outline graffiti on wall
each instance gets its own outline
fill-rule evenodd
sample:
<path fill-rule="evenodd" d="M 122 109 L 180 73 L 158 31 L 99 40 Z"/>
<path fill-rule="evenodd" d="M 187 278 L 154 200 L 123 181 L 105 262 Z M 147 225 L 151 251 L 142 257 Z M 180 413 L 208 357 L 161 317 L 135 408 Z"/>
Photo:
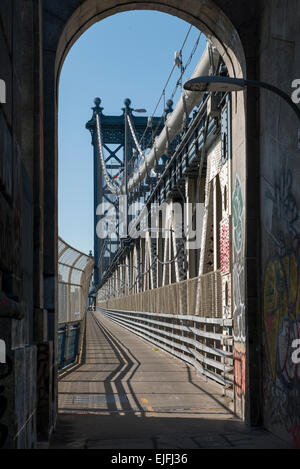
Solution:
<path fill-rule="evenodd" d="M 300 338 L 300 318 L 299 311 L 300 303 L 299 260 L 300 250 L 283 257 L 277 257 L 269 261 L 265 272 L 264 291 L 264 318 L 267 343 L 273 381 L 275 380 L 277 371 L 279 371 L 281 377 L 287 384 L 290 380 L 290 377 L 298 373 L 297 367 L 291 359 L 292 351 L 292 344 L 294 340 Z"/>
<path fill-rule="evenodd" d="M 292 438 L 293 443 L 296 448 L 300 449 L 300 396 L 299 381 L 291 380 L 288 386 L 286 388 L 280 381 L 280 374 L 274 383 L 272 379 L 268 379 L 269 369 L 267 359 L 264 362 L 264 371 L 263 390 L 265 398 L 265 423 L 268 428 L 272 428 L 274 431 L 282 436 L 282 432 L 285 432 L 287 436 Z"/>
<path fill-rule="evenodd" d="M 243 226 L 244 204 L 242 190 L 241 182 L 237 174 L 236 176 L 235 183 L 235 187 L 232 200 L 232 205 L 233 227 L 233 236 L 235 252 L 237 255 L 241 253 L 243 241 Z"/>
<path fill-rule="evenodd" d="M 244 290 L 245 278 L 245 274 L 244 265 L 240 264 L 235 264 L 233 268 L 233 280 L 234 284 L 233 297 L 233 306 L 234 328 L 234 340 L 238 342 L 246 342 L 246 334 L 245 311 L 245 294 Z"/>
<path fill-rule="evenodd" d="M 266 191 L 265 196 L 272 204 L 271 219 L 268 226 L 269 242 L 272 247 L 273 255 L 267 260 L 264 275 L 264 290 L 263 294 L 264 316 L 264 395 L 266 423 L 281 432 L 283 430 L 292 437 L 295 446 L 300 448 L 300 365 L 292 360 L 294 349 L 292 345 L 295 340 L 300 338 L 300 240 L 297 227 L 298 217 L 298 208 L 293 190 L 293 176 L 291 171 L 284 168 L 281 172 L 274 175 L 274 187 Z"/>
<path fill-rule="evenodd" d="M 221 273 L 224 275 L 229 273 L 230 265 L 230 235 L 229 220 L 227 219 L 223 219 L 220 225 L 220 263 Z"/>
<path fill-rule="evenodd" d="M 244 211 L 244 203 L 240 178 L 237 174 L 235 180 L 235 185 L 232 202 L 233 224 L 234 257 L 233 272 L 233 307 L 234 329 L 234 338 L 236 342 L 245 342 L 246 338 L 245 317 L 245 277 L 244 264 L 242 258 L 242 247 L 244 239 L 243 221 Z"/>
<path fill-rule="evenodd" d="M 292 345 L 295 339 L 300 339 L 300 248 L 283 257 L 279 256 L 269 260 L 265 273 L 264 288 L 264 314 L 265 336 L 266 360 L 269 368 L 265 369 L 267 386 L 265 398 L 272 401 L 270 412 L 270 424 L 282 424 L 288 433 L 292 434 L 295 444 L 300 445 L 300 365 L 292 360 L 293 349 Z M 295 408 L 296 402 L 299 404 Z"/>
<path fill-rule="evenodd" d="M 235 378 L 234 383 L 235 381 L 236 398 L 241 399 L 244 395 L 245 397 L 246 385 L 246 358 L 245 351 L 240 351 L 236 349 L 234 351 L 235 371 L 234 369 Z"/>
<path fill-rule="evenodd" d="M 244 406 L 244 401 L 246 390 L 247 381 L 246 372 L 246 351 L 245 347 L 246 335 L 245 310 L 245 275 L 243 246 L 244 240 L 244 201 L 241 182 L 239 177 L 236 173 L 234 190 L 232 200 L 232 209 L 233 243 L 234 253 L 232 274 L 233 284 L 233 332 L 235 344 L 234 347 L 234 356 L 235 394 L 239 407 L 237 410 L 239 414 L 244 415 L 245 411 Z"/>
<path fill-rule="evenodd" d="M 275 183 L 273 189 L 267 189 L 265 193 L 266 199 L 271 202 L 271 208 L 270 213 L 272 214 L 270 222 L 270 226 L 267 230 L 277 247 L 277 252 L 284 255 L 289 245 L 293 244 L 293 240 L 298 238 L 297 222 L 299 217 L 297 202 L 292 190 L 293 186 L 293 176 L 291 170 L 286 170 L 284 167 L 281 172 L 274 175 Z"/>

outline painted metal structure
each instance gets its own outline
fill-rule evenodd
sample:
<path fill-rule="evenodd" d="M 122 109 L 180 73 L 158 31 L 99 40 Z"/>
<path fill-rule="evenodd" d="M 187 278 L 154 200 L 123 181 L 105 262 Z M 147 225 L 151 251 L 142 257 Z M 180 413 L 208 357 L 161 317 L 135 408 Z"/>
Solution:
<path fill-rule="evenodd" d="M 128 130 L 126 123 L 126 115 L 129 115 L 133 123 L 137 137 L 141 142 L 144 148 L 151 146 L 154 131 L 162 129 L 164 123 L 161 118 L 154 118 L 150 121 L 147 117 L 135 116 L 133 110 L 130 106 L 131 102 L 128 98 L 124 101 L 125 107 L 121 116 L 108 116 L 102 113 L 104 108 L 100 106 L 101 100 L 96 97 L 92 119 L 86 124 L 86 128 L 91 132 L 92 138 L 92 144 L 94 148 L 94 255 L 95 259 L 94 278 L 95 289 L 97 289 L 101 281 L 103 276 L 108 269 L 120 245 L 120 239 L 117 225 L 116 238 L 100 239 L 97 235 L 96 230 L 99 219 L 97 209 L 100 204 L 111 203 L 117 206 L 118 201 L 116 195 L 112 194 L 105 181 L 99 158 L 99 152 L 97 143 L 96 120 L 97 114 L 101 121 L 101 126 L 103 145 L 106 152 L 105 159 L 106 168 L 110 174 L 112 179 L 117 175 L 121 178 L 126 178 L 125 171 L 125 154 L 127 154 L 127 166 L 129 172 L 135 162 L 132 156 L 135 145 L 134 141 Z M 144 196 L 147 191 L 147 187 L 139 187 L 139 196 Z M 166 114 L 172 110 L 172 102 L 170 102 Z"/>
<path fill-rule="evenodd" d="M 95 286 L 98 291 L 98 303 L 102 312 L 113 320 L 196 367 L 200 372 L 224 385 L 227 394 L 234 398 L 234 331 L 236 327 L 233 318 L 232 298 L 231 205 L 231 100 L 230 95 L 222 92 L 211 94 L 203 92 L 196 93 L 183 90 L 175 110 L 165 115 L 164 124 L 158 137 L 152 140 L 148 154 L 143 153 L 140 138 L 147 133 L 147 123 L 138 134 L 133 118 L 129 100 L 125 100 L 124 116 L 119 117 L 119 138 L 117 148 L 113 151 L 108 148 L 107 141 L 116 143 L 116 138 L 109 140 L 105 133 L 115 118 L 105 120 L 99 100 L 95 99 L 94 118 L 87 125 L 93 136 L 96 177 L 95 204 L 106 200 L 115 208 L 119 223 L 115 228 L 120 234 L 121 196 L 126 196 L 126 222 L 129 221 L 127 210 L 129 201 L 143 201 L 135 217 L 135 223 L 126 228 L 126 239 L 114 241 L 110 238 L 95 241 L 98 259 Z M 223 74 L 224 68 L 221 59 L 209 42 L 192 76 L 193 77 L 214 73 Z M 116 152 L 123 147 L 124 152 L 123 160 L 116 158 Z M 113 173 L 107 171 L 119 170 L 119 179 L 116 184 Z M 140 157 L 128 159 L 135 147 Z M 111 164 L 111 158 L 117 159 L 117 167 Z M 104 159 L 103 146 L 110 154 Z M 180 210 L 180 218 L 174 214 Z M 151 224 L 155 217 L 155 229 Z"/>
<path fill-rule="evenodd" d="M 231 99 L 229 94 L 220 93 L 213 96 L 204 95 L 201 104 L 190 122 L 186 131 L 149 196 L 140 215 L 140 224 L 143 224 L 143 211 L 147 214 L 151 209 L 151 204 L 166 204 L 169 211 L 167 226 L 160 224 L 155 235 L 148 231 L 144 239 L 130 239 L 126 245 L 119 248 L 108 271 L 103 278 L 98 294 L 98 304 L 108 317 L 164 349 L 193 365 L 202 373 L 223 385 L 227 395 L 234 398 L 234 374 L 233 359 L 234 331 L 231 267 L 232 263 L 231 220 L 232 213 L 230 196 L 231 190 Z M 183 207 L 187 203 L 200 205 L 201 246 L 196 249 L 188 249 L 185 239 L 177 236 L 178 227 L 171 215 L 176 203 Z M 168 233 L 162 240 L 163 229 Z"/>

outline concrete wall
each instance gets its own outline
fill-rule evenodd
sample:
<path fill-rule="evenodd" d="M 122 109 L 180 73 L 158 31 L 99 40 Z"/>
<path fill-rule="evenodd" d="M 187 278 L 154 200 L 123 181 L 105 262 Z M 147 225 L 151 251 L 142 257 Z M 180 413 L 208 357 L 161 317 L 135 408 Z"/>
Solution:
<path fill-rule="evenodd" d="M 66 54 L 78 37 L 93 23 L 116 12 L 139 8 L 159 10 L 176 15 L 202 29 L 217 45 L 232 75 L 269 81 L 290 92 L 290 85 L 299 68 L 299 8 L 297 0 L 200 0 L 136 1 L 128 4 L 115 0 L 1 0 L 0 5 L 0 77 L 7 83 L 7 104 L 0 106 L 0 209 L 1 213 L 0 260 L 1 295 L 0 322 L 1 339 L 7 340 L 8 365 L 0 368 L 0 445 L 29 447 L 35 444 L 37 421 L 39 438 L 47 438 L 54 423 L 56 385 L 52 378 L 55 374 L 57 290 L 57 95 L 59 75 Z M 250 90 L 233 96 L 233 138 L 232 189 L 234 253 L 233 262 L 233 296 L 237 327 L 235 332 L 237 396 L 237 412 L 252 424 L 262 423 L 285 438 L 299 445 L 299 369 L 290 365 L 287 353 L 292 334 L 299 334 L 298 280 L 299 274 L 298 242 L 300 229 L 297 212 L 300 201 L 298 164 L 299 152 L 296 147 L 297 122 L 284 103 L 269 93 Z"/>
<path fill-rule="evenodd" d="M 260 96 L 260 158 L 261 216 L 262 287 L 263 331 L 263 366 L 264 418 L 265 425 L 272 431 L 290 441 L 300 448 L 300 366 L 292 362 L 292 341 L 300 337 L 300 219 L 299 215 L 300 199 L 300 151 L 297 146 L 297 130 L 300 126 L 293 112 L 284 101 L 263 91 Z M 260 16 L 260 79 L 279 87 L 291 95 L 293 90 L 291 86 L 293 79 L 300 79 L 300 14 L 299 3 L 295 0 L 289 1 L 267 0 Z"/>
<path fill-rule="evenodd" d="M 43 279 L 43 181 L 42 114 L 40 36 L 40 22 L 41 12 L 39 2 L 32 0 L 3 0 L 0 4 L 0 78 L 5 80 L 7 89 L 6 103 L 0 106 L 0 275 L 0 338 L 5 340 L 7 353 L 6 364 L 0 365 L 0 448 L 30 448 L 36 446 L 37 437 L 47 439 L 52 426 L 53 343 L 48 341 L 47 328 L 47 313 L 44 308 Z M 50 351 L 46 359 L 43 347 Z"/>

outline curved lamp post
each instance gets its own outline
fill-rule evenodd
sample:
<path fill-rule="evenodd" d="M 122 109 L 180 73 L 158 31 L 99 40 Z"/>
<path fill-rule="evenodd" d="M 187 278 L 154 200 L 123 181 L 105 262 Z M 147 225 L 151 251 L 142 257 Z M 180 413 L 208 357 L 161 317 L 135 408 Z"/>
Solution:
<path fill-rule="evenodd" d="M 241 91 L 249 87 L 263 88 L 273 92 L 278 95 L 288 103 L 292 107 L 300 122 L 300 110 L 296 104 L 294 103 L 289 95 L 280 89 L 270 84 L 264 82 L 252 80 L 248 80 L 228 77 L 218 76 L 205 76 L 201 77 L 198 77 L 187 81 L 184 85 L 184 89 L 191 91 L 198 91 L 205 92 L 203 91 L 218 92 L 228 92 Z"/>
<path fill-rule="evenodd" d="M 187 81 L 184 85 L 184 89 L 190 91 L 207 92 L 227 92 L 242 91 L 248 87 L 263 88 L 268 90 L 278 95 L 289 104 L 297 116 L 297 117 L 300 122 L 300 109 L 293 101 L 289 95 L 280 89 L 270 84 L 264 82 L 252 80 L 248 80 L 221 76 L 202 76 Z M 298 142 L 298 147 L 300 150 L 300 133 L 299 131 Z"/>

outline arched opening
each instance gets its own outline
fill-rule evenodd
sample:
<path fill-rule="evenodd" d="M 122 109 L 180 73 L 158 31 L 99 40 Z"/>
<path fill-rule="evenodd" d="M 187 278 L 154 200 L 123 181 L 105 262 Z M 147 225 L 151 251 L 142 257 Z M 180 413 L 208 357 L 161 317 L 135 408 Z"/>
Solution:
<path fill-rule="evenodd" d="M 94 23 L 119 12 L 137 9 L 151 9 L 171 14 L 183 19 L 203 31 L 217 48 L 228 69 L 230 76 L 241 77 L 247 77 L 246 61 L 242 44 L 237 31 L 229 19 L 215 3 L 211 1 L 200 2 L 192 1 L 179 8 L 175 1 L 169 1 L 168 5 L 158 2 L 139 2 L 122 5 L 117 1 L 111 2 L 103 9 L 102 2 L 86 1 L 80 7 L 65 11 L 66 22 L 59 24 L 57 37 L 49 39 L 53 53 L 45 54 L 44 70 L 48 71 L 46 87 L 50 90 L 50 97 L 46 98 L 50 105 L 47 111 L 53 126 L 48 134 L 48 138 L 53 142 L 53 135 L 55 136 L 54 147 L 47 148 L 46 159 L 52 171 L 53 178 L 51 182 L 52 188 L 51 196 L 56 202 L 57 137 L 57 101 L 59 78 L 63 63 L 69 50 L 78 38 Z M 228 116 L 228 123 L 231 127 L 232 140 L 231 145 L 232 169 L 231 181 L 235 180 L 236 173 L 241 183 L 241 189 L 244 201 L 246 190 L 246 165 L 247 167 L 245 136 L 246 132 L 245 105 L 245 94 L 232 94 L 232 116 Z M 236 257 L 234 253 L 233 262 L 243 262 L 245 255 L 245 242 Z M 242 393 L 238 395 L 241 402 L 239 413 L 245 416 L 245 397 Z M 231 198 L 234 188 L 230 184 L 227 189 L 228 210 L 231 210 Z M 245 210 L 240 225 L 242 230 L 241 237 L 245 237 Z M 242 340 L 239 344 L 239 353 L 246 353 L 246 345 Z M 54 209 L 48 218 L 56 219 L 56 209 Z M 56 240 L 56 232 L 49 237 L 54 241 Z M 226 302 L 228 302 L 228 288 L 226 282 Z M 233 290 L 236 285 L 232 285 Z"/>
<path fill-rule="evenodd" d="M 246 67 L 245 58 L 242 45 L 237 32 L 233 25 L 220 8 L 211 0 L 203 2 L 190 1 L 188 5 L 177 6 L 175 1 L 169 1 L 168 4 L 159 1 L 155 2 L 148 2 L 122 3 L 118 1 L 107 2 L 109 5 L 105 8 L 102 6 L 100 1 L 95 1 L 88 0 L 77 8 L 70 9 L 69 16 L 60 34 L 57 50 L 56 59 L 56 77 L 58 77 L 65 58 L 69 50 L 76 41 L 90 26 L 107 17 L 121 12 L 133 10 L 154 10 L 173 15 L 195 26 L 205 34 L 208 38 L 212 40 L 222 56 L 232 76 L 245 76 L 246 72 Z"/>
<path fill-rule="evenodd" d="M 299 220 L 297 208 L 299 204 L 299 150 L 297 142 L 298 122 L 277 93 L 283 91 L 297 101 L 297 76 L 299 69 L 299 33 L 296 2 L 213 0 L 130 0 L 0 1 L 0 55 L 4 65 L 1 72 L 6 88 L 6 102 L 0 105 L 1 126 L 0 153 L 1 262 L 0 271 L 0 327 L 6 347 L 6 364 L 1 364 L 1 414 L 0 447 L 36 447 L 36 438 L 47 440 L 55 424 L 57 388 L 57 326 L 59 282 L 58 265 L 57 186 L 57 96 L 60 72 L 68 51 L 85 30 L 96 21 L 113 17 L 116 13 L 137 9 L 153 9 L 184 19 L 205 32 L 219 49 L 231 75 L 271 84 L 273 91 L 248 89 L 244 92 L 232 94 L 231 113 L 223 113 L 222 126 L 224 132 L 220 144 L 225 167 L 227 157 L 232 159 L 232 171 L 219 175 L 222 198 L 222 217 L 220 225 L 220 269 L 207 272 L 209 280 L 215 275 L 218 288 L 213 290 L 203 282 L 201 296 L 209 302 L 217 292 L 218 302 L 211 302 L 210 312 L 218 312 L 221 303 L 223 328 L 234 322 L 234 331 L 225 347 L 234 346 L 234 358 L 228 356 L 233 376 L 235 411 L 251 424 L 261 424 L 288 442 L 299 447 L 299 367 L 296 350 L 292 351 L 299 335 Z M 173 316 L 153 318 L 153 300 L 157 301 L 155 307 L 160 313 L 159 304 L 176 310 L 199 303 L 198 284 L 193 291 L 199 264 L 206 264 L 198 254 L 180 257 L 173 272 L 182 281 L 166 284 L 171 272 L 162 264 L 155 275 L 147 275 L 143 281 L 137 277 L 136 263 L 149 265 L 151 257 L 144 255 L 151 242 L 130 251 L 112 277 L 105 279 L 108 294 L 121 286 L 128 294 L 128 284 L 135 282 L 135 289 L 136 301 L 147 301 L 151 308 L 147 317 L 131 318 L 150 327 L 155 326 L 162 338 L 166 329 L 173 329 L 171 345 L 178 352 L 178 345 L 195 343 L 194 335 L 204 332 L 209 335 L 213 346 L 215 331 L 197 327 L 186 316 L 172 322 Z M 173 235 L 174 227 L 168 226 L 168 232 L 173 234 L 165 241 L 161 235 L 152 254 L 161 256 L 167 244 L 172 261 L 177 246 Z M 193 200 L 196 189 L 191 182 L 184 192 L 180 172 L 182 165 L 178 165 L 177 203 L 181 203 L 179 187 L 184 197 Z M 189 281 L 192 294 L 184 296 L 176 286 Z M 208 189 L 201 192 L 201 214 L 206 213 L 205 196 L 214 194 Z M 182 161 L 197 153 L 196 145 L 185 148 Z M 166 282 L 159 298 L 154 291 L 163 278 Z M 188 261 L 191 276 L 183 281 L 185 270 L 184 260 Z M 182 351 L 185 359 L 191 357 L 187 346 Z M 212 171 L 210 181 L 212 186 L 217 173 Z M 170 192 L 165 178 L 164 193 Z M 233 247 L 228 257 L 228 244 Z M 71 267 L 80 267 L 71 260 Z M 218 231 L 218 216 L 214 228 Z"/>

